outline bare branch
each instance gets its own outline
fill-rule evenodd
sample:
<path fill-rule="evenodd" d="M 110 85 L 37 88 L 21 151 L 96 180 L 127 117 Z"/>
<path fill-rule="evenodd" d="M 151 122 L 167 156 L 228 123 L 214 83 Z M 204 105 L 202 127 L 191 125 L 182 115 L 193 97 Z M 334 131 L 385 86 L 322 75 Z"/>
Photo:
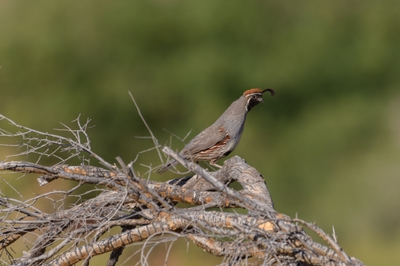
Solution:
<path fill-rule="evenodd" d="M 222 168 L 215 172 L 209 172 L 194 163 L 184 160 L 169 148 L 163 148 L 164 152 L 195 174 L 163 182 L 140 178 L 134 171 L 134 162 L 126 165 L 122 159 L 117 156 L 118 167 L 107 162 L 92 151 L 88 134 L 89 120 L 81 124 L 79 116 L 74 122 L 78 129 L 65 125 L 58 132 L 67 134 L 71 137 L 37 131 L 18 124 L 1 115 L 0 120 L 8 123 L 0 130 L 0 146 L 18 149 L 16 153 L 8 156 L 6 161 L 0 162 L 0 173 L 20 173 L 20 175 L 8 175 L 16 182 L 22 182 L 21 175 L 26 178 L 39 175 L 39 184 L 43 186 L 58 179 L 66 180 L 75 186 L 65 188 L 49 189 L 45 186 L 40 194 L 32 196 L 21 193 L 0 174 L 0 180 L 16 194 L 18 198 L 8 197 L 4 189 L 0 193 L 0 253 L 4 262 L 11 265 L 70 265 L 80 262 L 88 266 L 93 257 L 110 252 L 107 265 L 115 265 L 129 245 L 141 245 L 141 249 L 134 254 L 141 255 L 137 264 L 147 264 L 155 247 L 161 243 L 167 243 L 167 258 L 175 240 L 183 238 L 209 253 L 223 258 L 222 265 L 246 264 L 249 258 L 255 258 L 263 265 L 363 265 L 360 261 L 347 255 L 337 242 L 336 237 L 331 237 L 314 224 L 308 223 L 298 218 L 293 219 L 275 210 L 271 196 L 262 175 L 238 156 L 226 160 Z M 142 116 L 134 98 L 130 95 L 153 141 L 154 148 L 158 150 L 158 142 Z M 305 232 L 304 228 L 314 231 L 325 244 L 318 243 Z M 92 166 L 89 158 L 93 158 L 106 168 Z M 237 181 L 241 186 L 241 190 L 234 190 L 228 186 Z M 22 247 L 24 252 L 18 256 L 10 251 Z M 54 164 L 46 165 L 44 158 L 56 159 Z M 23 155 L 29 160 L 8 160 Z M 79 164 L 73 165 L 66 164 L 77 159 Z M 178 203 L 186 203 L 185 208 Z"/>
<path fill-rule="evenodd" d="M 128 92 L 137 110 L 139 116 L 146 127 L 150 135 L 154 145 L 154 147 L 157 151 L 159 157 L 162 161 L 162 156 L 160 151 L 159 148 L 160 146 L 157 139 L 151 130 L 143 116 L 137 103 L 136 102 L 136 101 L 132 95 L 131 92 Z"/>

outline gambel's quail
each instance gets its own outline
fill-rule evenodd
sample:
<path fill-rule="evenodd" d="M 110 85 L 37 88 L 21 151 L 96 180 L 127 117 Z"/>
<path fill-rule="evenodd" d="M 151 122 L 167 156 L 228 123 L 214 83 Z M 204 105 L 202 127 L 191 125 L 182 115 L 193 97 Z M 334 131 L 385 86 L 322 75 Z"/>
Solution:
<path fill-rule="evenodd" d="M 210 126 L 197 135 L 188 143 L 186 145 L 179 154 L 184 158 L 196 162 L 201 160 L 204 161 L 208 161 L 212 165 L 220 168 L 222 167 L 215 162 L 220 159 L 227 156 L 235 149 L 239 142 L 242 135 L 247 114 L 252 108 L 261 102 L 263 102 L 263 93 L 269 91 L 273 97 L 275 93 L 273 89 L 266 89 L 262 90 L 257 88 L 253 88 L 244 92 L 242 96 L 231 104 L 225 112 Z M 172 159 L 155 171 L 160 174 L 163 173 L 178 163 L 176 160 Z"/>

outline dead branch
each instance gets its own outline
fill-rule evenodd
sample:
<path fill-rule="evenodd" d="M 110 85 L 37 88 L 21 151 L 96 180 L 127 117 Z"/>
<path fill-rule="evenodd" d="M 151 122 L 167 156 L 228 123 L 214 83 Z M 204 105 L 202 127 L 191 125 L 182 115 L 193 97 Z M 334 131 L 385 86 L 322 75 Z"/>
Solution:
<path fill-rule="evenodd" d="M 9 197 L 3 188 L 0 197 L 0 252 L 4 263 L 14 265 L 71 265 L 81 261 L 87 266 L 92 257 L 110 252 L 110 258 L 107 265 L 115 265 L 127 246 L 140 243 L 144 244 L 153 239 L 157 241 L 174 241 L 178 238 L 183 238 L 213 255 L 223 257 L 223 265 L 244 264 L 250 258 L 257 258 L 261 265 L 364 265 L 360 261 L 347 255 L 335 240 L 315 225 L 299 219 L 293 219 L 275 210 L 272 199 L 262 175 L 238 156 L 226 160 L 222 168 L 215 172 L 209 172 L 194 163 L 184 160 L 169 148 L 164 148 L 163 152 L 175 159 L 194 174 L 164 182 L 158 182 L 141 178 L 134 174 L 132 163 L 127 165 L 118 157 L 119 166 L 108 163 L 92 151 L 87 132 L 88 122 L 82 124 L 77 119 L 78 130 L 65 125 L 62 133 L 69 133 L 70 137 L 46 133 L 24 127 L 5 117 L 0 115 L 0 121 L 7 122 L 14 132 L 0 128 L 0 138 L 5 141 L 0 146 L 19 148 L 19 153 L 7 155 L 7 160 L 0 162 L 0 180 L 6 180 L 5 173 L 20 173 L 26 178 L 38 177 L 39 185 L 46 187 L 59 178 L 77 184 L 72 189 L 50 191 L 30 198 L 23 194 L 20 199 Z M 319 244 L 306 233 L 303 228 L 313 231 L 327 244 Z M 47 212 L 37 201 L 49 200 L 54 206 L 53 210 Z M 22 243 L 24 248 L 22 255 L 13 257 L 12 250 Z M 21 155 L 33 157 L 33 161 L 8 161 Z M 77 190 L 86 184 L 95 185 L 84 194 Z M 57 162 L 51 166 L 43 164 L 44 158 L 54 158 Z M 229 185 L 237 181 L 241 186 L 241 190 L 234 190 Z M 239 208 L 244 211 L 240 213 L 225 212 L 230 208 Z M 91 165 L 91 157 L 106 168 Z M 71 166 L 66 163 L 74 160 L 82 162 Z M 119 233 L 110 233 L 112 228 L 121 228 Z M 191 207 L 180 207 L 179 203 L 189 203 Z M 77 198 L 72 205 L 66 203 Z M 17 175 L 9 175 L 13 180 Z M 10 139 L 19 141 L 13 143 Z"/>

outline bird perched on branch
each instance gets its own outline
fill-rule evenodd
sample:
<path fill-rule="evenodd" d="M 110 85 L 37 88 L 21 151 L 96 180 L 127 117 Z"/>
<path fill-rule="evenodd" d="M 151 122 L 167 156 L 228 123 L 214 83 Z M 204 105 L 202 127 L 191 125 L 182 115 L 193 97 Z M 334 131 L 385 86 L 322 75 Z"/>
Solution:
<path fill-rule="evenodd" d="M 215 163 L 220 159 L 227 156 L 235 149 L 239 142 L 242 135 L 247 114 L 252 108 L 263 101 L 263 93 L 268 91 L 273 97 L 275 93 L 274 90 L 268 88 L 263 90 L 257 88 L 253 88 L 244 92 L 242 96 L 231 104 L 226 110 L 212 125 L 205 129 L 191 140 L 182 150 L 179 154 L 186 160 L 190 160 L 195 162 L 200 161 L 209 161 L 210 165 L 211 165 L 221 168 L 221 166 Z M 160 175 L 178 163 L 176 160 L 172 159 L 155 171 Z"/>

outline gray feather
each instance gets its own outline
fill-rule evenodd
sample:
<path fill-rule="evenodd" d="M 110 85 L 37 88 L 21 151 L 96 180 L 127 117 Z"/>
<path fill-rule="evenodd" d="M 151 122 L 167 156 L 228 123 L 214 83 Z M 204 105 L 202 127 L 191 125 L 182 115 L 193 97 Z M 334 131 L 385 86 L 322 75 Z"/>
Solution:
<path fill-rule="evenodd" d="M 184 147 L 180 153 L 185 159 L 195 161 L 204 160 L 209 161 L 212 163 L 226 156 L 235 149 L 239 142 L 242 135 L 247 114 L 250 109 L 262 101 L 262 93 L 269 90 L 272 94 L 272 90 L 268 89 L 263 91 L 258 89 L 252 89 L 245 92 L 240 98 L 233 102 L 219 118 L 210 126 L 202 131 L 197 135 Z M 166 171 L 177 164 L 176 160 L 171 160 L 156 170 L 157 173 L 162 173 Z"/>

